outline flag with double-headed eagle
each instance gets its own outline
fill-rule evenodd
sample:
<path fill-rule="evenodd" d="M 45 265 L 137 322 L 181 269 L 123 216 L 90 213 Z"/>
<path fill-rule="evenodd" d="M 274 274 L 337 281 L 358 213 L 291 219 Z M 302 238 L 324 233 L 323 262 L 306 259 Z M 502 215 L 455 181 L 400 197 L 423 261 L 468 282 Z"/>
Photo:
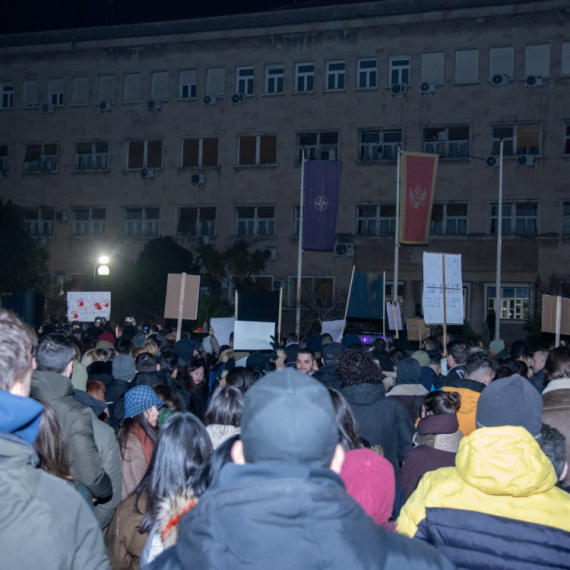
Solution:
<path fill-rule="evenodd" d="M 305 164 L 305 181 L 303 211 L 303 249 L 317 251 L 333 251 L 335 242 L 337 217 L 339 202 L 339 196 L 342 165 L 340 161 L 326 160 L 308 160 Z"/>
<path fill-rule="evenodd" d="M 409 244 L 427 244 L 429 240 L 429 233 L 439 155 L 435 154 L 418 153 L 404 151 L 401 156 L 400 218 L 400 243 Z"/>

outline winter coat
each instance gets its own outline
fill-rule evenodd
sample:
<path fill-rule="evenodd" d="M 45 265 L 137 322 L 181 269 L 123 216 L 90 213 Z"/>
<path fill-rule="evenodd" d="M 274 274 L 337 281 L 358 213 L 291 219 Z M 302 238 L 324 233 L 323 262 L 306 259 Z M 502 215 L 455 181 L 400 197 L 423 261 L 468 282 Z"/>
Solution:
<path fill-rule="evenodd" d="M 328 388 L 332 388 L 337 390 L 341 390 L 341 382 L 340 378 L 336 369 L 336 362 L 331 364 L 325 364 L 318 370 L 313 373 L 313 378 L 314 378 L 323 384 Z"/>
<path fill-rule="evenodd" d="M 541 393 L 545 390 L 545 385 L 544 368 L 538 372 L 533 374 L 529 379 L 532 385 Z"/>
<path fill-rule="evenodd" d="M 105 541 L 111 563 L 112 570 L 140 570 L 140 559 L 149 533 L 140 534 L 138 530 L 142 522 L 146 506 L 145 495 L 142 495 L 138 503 L 138 512 L 136 508 L 137 494 L 132 494 L 118 505 L 114 516 L 105 534 Z"/>
<path fill-rule="evenodd" d="M 221 445 L 225 441 L 235 435 L 241 433 L 241 429 L 237 427 L 219 424 L 212 424 L 205 427 L 211 439 L 214 450 Z"/>
<path fill-rule="evenodd" d="M 166 376 L 166 383 L 176 394 L 182 406 L 180 411 L 188 411 L 190 408 L 191 395 L 182 384 L 178 380 L 178 379 L 171 376 Z"/>
<path fill-rule="evenodd" d="M 412 447 L 412 439 L 415 432 L 415 428 L 404 406 L 393 398 L 386 398 L 383 386 L 367 383 L 343 387 L 341 392 L 350 405 L 358 426 L 358 435 L 368 441 L 371 446 L 380 445 L 384 452 L 384 457 L 391 462 L 397 475 L 399 469 L 399 465 L 404 459 L 407 453 Z"/>
<path fill-rule="evenodd" d="M 383 372 L 393 372 L 394 368 L 392 360 L 388 352 L 379 350 L 373 350 L 371 353 L 372 358 L 378 361 Z"/>
<path fill-rule="evenodd" d="M 570 569 L 570 495 L 555 486 L 557 481 L 553 466 L 531 434 L 522 427 L 505 426 L 479 429 L 461 440 L 455 466 L 427 473 L 401 511 L 397 528 L 399 532 L 434 544 L 455 563 L 458 569 L 497 570 L 541 570 L 545 568 Z"/>
<path fill-rule="evenodd" d="M 465 375 L 465 370 L 466 366 L 464 365 L 457 365 L 448 371 L 447 375 L 440 375 L 440 376 L 436 384 L 434 385 L 436 390 L 440 390 L 443 386 L 447 386 L 451 383 L 455 383 L 464 379 Z"/>
<path fill-rule="evenodd" d="M 143 385 L 151 386 L 152 387 L 158 385 L 165 384 L 162 374 L 158 371 L 153 371 L 149 372 L 143 372 L 137 373 L 131 384 L 133 387 Z"/>
<path fill-rule="evenodd" d="M 460 408 L 457 413 L 457 417 L 459 424 L 459 430 L 466 436 L 472 433 L 476 428 L 476 416 L 478 401 L 481 393 L 485 387 L 483 383 L 472 380 L 461 378 L 451 378 L 442 389 L 443 391 L 460 393 L 461 399 L 461 403 Z"/>
<path fill-rule="evenodd" d="M 230 463 L 224 466 L 213 483 L 194 508 L 180 519 L 177 545 L 163 552 L 149 567 L 154 570 L 195 569 L 280 570 L 325 568 L 329 570 L 391 569 L 398 570 L 451 569 L 453 565 L 431 548 L 425 548 L 403 537 L 383 531 L 346 492 L 340 477 L 328 469 L 312 469 L 308 466 L 279 463 L 260 463 L 241 465 Z"/>
<path fill-rule="evenodd" d="M 455 414 L 429 415 L 419 421 L 417 428 L 418 432 L 414 437 L 415 446 L 407 455 L 399 474 L 400 480 L 406 499 L 410 497 L 425 473 L 444 467 L 453 467 L 459 443 L 463 435 L 458 429 L 458 422 Z"/>
<path fill-rule="evenodd" d="M 72 371 L 71 381 L 75 389 L 86 391 L 88 378 L 87 367 L 74 359 Z"/>
<path fill-rule="evenodd" d="M 115 510 L 122 498 L 122 477 L 121 460 L 118 443 L 116 439 L 114 430 L 107 424 L 97 419 L 93 413 L 93 418 L 94 438 L 102 461 L 103 467 L 111 479 L 113 487 L 113 493 L 110 499 L 98 501 L 94 508 L 95 515 L 102 529 L 106 528 L 110 522 L 114 514 Z"/>
<path fill-rule="evenodd" d="M 89 379 L 96 380 L 102 382 L 105 386 L 106 389 L 113 380 L 112 371 L 112 361 L 105 362 L 101 361 L 95 361 L 88 366 L 87 369 Z"/>
<path fill-rule="evenodd" d="M 557 379 L 549 382 L 542 394 L 543 406 L 543 422 L 555 428 L 565 437 L 566 442 L 566 458 L 570 463 L 570 379 Z M 568 487 L 570 484 L 570 473 L 568 473 L 562 484 Z"/>
<path fill-rule="evenodd" d="M 103 499 L 111 497 L 113 489 L 110 477 L 104 470 L 102 460 L 95 443 L 93 431 L 93 415 L 90 409 L 73 399 L 73 388 L 69 379 L 63 375 L 52 372 L 35 370 L 32 375 L 31 388 L 31 395 L 49 402 L 53 406 L 61 427 L 63 437 L 67 444 L 71 475 L 86 486 L 96 499 Z"/>
<path fill-rule="evenodd" d="M 393 398 L 398 401 L 404 406 L 410 417 L 411 421 L 415 423 L 418 418 L 420 417 L 424 400 L 428 392 L 421 384 L 405 384 L 403 385 L 397 385 L 386 394 L 386 397 Z"/>
<path fill-rule="evenodd" d="M 122 499 L 125 500 L 136 488 L 145 474 L 148 466 L 141 442 L 135 434 L 129 433 L 127 439 L 125 449 L 120 449 L 122 477 Z"/>
<path fill-rule="evenodd" d="M 118 422 L 124 418 L 124 412 L 125 408 L 124 395 L 131 387 L 131 382 L 124 380 L 114 379 L 107 388 L 105 398 L 108 404 L 109 418 L 109 425 L 114 428 L 115 428 Z"/>

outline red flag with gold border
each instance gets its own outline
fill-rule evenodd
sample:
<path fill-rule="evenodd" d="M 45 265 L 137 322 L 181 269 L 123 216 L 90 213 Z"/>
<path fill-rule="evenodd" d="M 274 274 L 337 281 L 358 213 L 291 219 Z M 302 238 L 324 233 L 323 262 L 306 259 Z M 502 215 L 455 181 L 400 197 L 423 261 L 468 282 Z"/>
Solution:
<path fill-rule="evenodd" d="M 417 153 L 404 151 L 401 156 L 400 220 L 400 243 L 409 244 L 429 244 L 429 233 L 435 185 L 439 155 L 435 154 Z"/>

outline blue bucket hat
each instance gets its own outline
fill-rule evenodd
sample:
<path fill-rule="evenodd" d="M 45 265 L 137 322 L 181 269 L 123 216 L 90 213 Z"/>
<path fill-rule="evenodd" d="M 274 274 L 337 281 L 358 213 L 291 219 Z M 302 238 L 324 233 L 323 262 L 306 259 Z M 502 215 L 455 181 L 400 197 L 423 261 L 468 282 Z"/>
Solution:
<path fill-rule="evenodd" d="M 146 385 L 141 385 L 130 389 L 125 394 L 125 418 L 130 418 L 136 416 L 145 410 L 156 405 L 159 409 L 163 406 L 163 402 L 158 397 L 152 388 Z"/>

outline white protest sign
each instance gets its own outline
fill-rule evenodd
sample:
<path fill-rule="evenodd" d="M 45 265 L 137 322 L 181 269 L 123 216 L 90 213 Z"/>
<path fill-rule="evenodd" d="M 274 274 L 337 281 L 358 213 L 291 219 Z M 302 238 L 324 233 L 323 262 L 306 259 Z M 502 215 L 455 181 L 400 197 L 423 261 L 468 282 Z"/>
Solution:
<path fill-rule="evenodd" d="M 270 350 L 273 348 L 271 344 L 271 336 L 275 334 L 275 324 L 270 322 L 242 321 L 235 321 L 234 332 L 234 350 Z"/>
<path fill-rule="evenodd" d="M 392 302 L 386 302 L 386 314 L 388 318 L 389 329 L 392 330 L 399 330 L 403 330 L 401 314 L 400 305 L 399 303 L 395 303 L 395 308 Z"/>
<path fill-rule="evenodd" d="M 238 367 L 246 367 L 247 365 L 247 360 L 248 356 L 246 356 L 242 358 L 235 362 L 235 366 Z"/>
<path fill-rule="evenodd" d="M 218 341 L 220 346 L 225 345 L 229 345 L 229 338 L 231 333 L 234 332 L 234 327 L 235 319 L 232 317 L 228 318 L 210 318 L 210 325 L 214 331 L 214 335 Z"/>
<path fill-rule="evenodd" d="M 340 342 L 342 337 L 345 326 L 345 320 L 323 321 L 322 326 L 321 334 L 330 334 L 334 342 Z"/>
<path fill-rule="evenodd" d="M 93 322 L 96 317 L 101 317 L 109 320 L 111 308 L 111 292 L 67 292 L 67 317 L 69 321 L 89 322 Z"/>
<path fill-rule="evenodd" d="M 429 253 L 424 252 L 423 261 L 424 284 L 423 289 L 423 305 L 424 319 L 426 324 L 451 324 L 463 324 L 463 290 L 461 266 L 461 254 L 453 254 Z M 445 282 L 446 312 L 444 320 L 443 263 L 445 258 Z"/>

